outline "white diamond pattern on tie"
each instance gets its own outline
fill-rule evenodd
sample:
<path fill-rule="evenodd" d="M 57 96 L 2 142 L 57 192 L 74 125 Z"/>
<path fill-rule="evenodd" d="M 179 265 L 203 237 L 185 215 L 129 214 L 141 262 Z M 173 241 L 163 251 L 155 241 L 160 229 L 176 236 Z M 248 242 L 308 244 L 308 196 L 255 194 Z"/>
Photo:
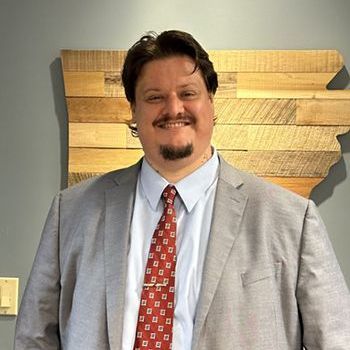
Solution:
<path fill-rule="evenodd" d="M 149 252 L 145 273 L 143 289 L 141 296 L 134 350 L 151 350 L 155 349 L 170 350 L 172 347 L 172 336 L 174 312 L 175 276 L 176 254 L 176 214 L 174 206 L 174 201 L 176 194 L 176 190 L 174 186 L 168 185 L 164 190 L 162 194 L 164 205 L 164 211 L 153 235 Z"/>

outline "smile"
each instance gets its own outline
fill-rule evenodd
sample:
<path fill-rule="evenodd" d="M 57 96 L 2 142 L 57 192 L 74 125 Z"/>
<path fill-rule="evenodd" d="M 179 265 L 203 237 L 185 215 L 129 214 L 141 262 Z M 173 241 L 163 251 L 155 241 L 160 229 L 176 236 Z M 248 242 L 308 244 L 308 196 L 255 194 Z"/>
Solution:
<path fill-rule="evenodd" d="M 164 129 L 171 129 L 180 128 L 191 125 L 191 124 L 195 124 L 195 118 L 191 116 L 187 116 L 185 117 L 181 117 L 172 119 L 172 118 L 167 117 L 161 118 L 153 122 L 153 126 L 158 127 Z"/>
<path fill-rule="evenodd" d="M 169 121 L 167 122 L 159 123 L 157 126 L 164 129 L 168 129 L 184 127 L 191 124 L 189 123 L 191 122 L 179 121 L 175 121 L 171 122 Z"/>

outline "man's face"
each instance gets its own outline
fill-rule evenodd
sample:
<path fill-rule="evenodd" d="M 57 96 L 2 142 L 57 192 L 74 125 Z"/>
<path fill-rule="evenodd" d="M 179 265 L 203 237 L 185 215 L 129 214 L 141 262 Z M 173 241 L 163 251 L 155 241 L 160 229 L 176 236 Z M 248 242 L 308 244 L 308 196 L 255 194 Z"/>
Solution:
<path fill-rule="evenodd" d="M 212 97 L 208 92 L 203 78 L 199 70 L 194 71 L 194 62 L 189 56 L 174 56 L 167 58 L 151 61 L 144 65 L 136 85 L 135 102 L 132 108 L 133 120 L 137 125 L 138 134 L 147 159 L 156 169 L 165 167 L 178 168 L 189 166 L 197 163 L 206 155 L 210 154 L 210 144 L 213 128 L 214 111 Z"/>

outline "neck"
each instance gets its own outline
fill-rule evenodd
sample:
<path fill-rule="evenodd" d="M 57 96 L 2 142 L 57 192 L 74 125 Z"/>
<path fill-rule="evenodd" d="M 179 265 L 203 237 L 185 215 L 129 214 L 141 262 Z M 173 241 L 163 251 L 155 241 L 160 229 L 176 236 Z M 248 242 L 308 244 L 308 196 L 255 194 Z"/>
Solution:
<path fill-rule="evenodd" d="M 161 165 L 157 166 L 157 165 L 153 163 L 147 158 L 148 162 L 152 167 L 155 170 L 164 178 L 170 183 L 176 183 L 187 176 L 193 172 L 205 163 L 210 159 L 212 155 L 212 150 L 210 145 L 203 155 L 191 163 L 187 159 L 182 160 L 170 161 L 164 160 Z"/>

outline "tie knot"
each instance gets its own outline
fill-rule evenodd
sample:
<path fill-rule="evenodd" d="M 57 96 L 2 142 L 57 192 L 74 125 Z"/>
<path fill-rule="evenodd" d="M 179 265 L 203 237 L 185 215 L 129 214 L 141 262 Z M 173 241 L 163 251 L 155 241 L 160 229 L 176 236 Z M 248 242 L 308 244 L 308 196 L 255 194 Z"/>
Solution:
<path fill-rule="evenodd" d="M 169 204 L 173 205 L 175 197 L 177 193 L 175 186 L 169 185 L 163 190 L 162 196 L 165 204 Z"/>

